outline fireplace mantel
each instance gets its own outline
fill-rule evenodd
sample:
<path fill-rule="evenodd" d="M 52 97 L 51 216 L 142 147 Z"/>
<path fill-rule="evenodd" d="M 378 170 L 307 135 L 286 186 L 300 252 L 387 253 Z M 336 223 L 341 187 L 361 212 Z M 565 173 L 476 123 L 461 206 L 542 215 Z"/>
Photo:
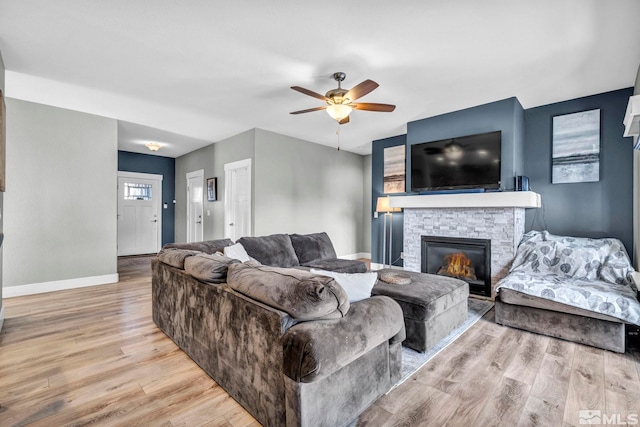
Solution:
<path fill-rule="evenodd" d="M 466 193 L 448 194 L 414 195 L 390 197 L 390 207 L 411 208 L 503 208 L 507 207 L 520 208 L 541 208 L 541 198 L 540 194 L 529 191 L 507 191 L 503 192 Z"/>

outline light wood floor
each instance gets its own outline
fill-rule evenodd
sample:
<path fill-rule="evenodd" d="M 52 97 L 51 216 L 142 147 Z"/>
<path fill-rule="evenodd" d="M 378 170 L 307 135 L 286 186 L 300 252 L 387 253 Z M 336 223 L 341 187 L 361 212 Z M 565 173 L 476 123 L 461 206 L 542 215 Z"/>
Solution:
<path fill-rule="evenodd" d="M 120 283 L 4 300 L 6 317 L 0 337 L 0 426 L 146 425 L 153 426 L 254 426 L 259 424 L 155 327 L 151 319 L 149 258 L 126 258 L 119 261 Z M 600 410 L 609 417 L 618 413 L 624 422 L 627 414 L 640 414 L 640 356 L 636 353 L 618 354 L 495 325 L 492 311 L 402 385 L 380 399 L 360 417 L 358 425 L 379 426 L 492 426 L 578 426 L 580 409 Z"/>

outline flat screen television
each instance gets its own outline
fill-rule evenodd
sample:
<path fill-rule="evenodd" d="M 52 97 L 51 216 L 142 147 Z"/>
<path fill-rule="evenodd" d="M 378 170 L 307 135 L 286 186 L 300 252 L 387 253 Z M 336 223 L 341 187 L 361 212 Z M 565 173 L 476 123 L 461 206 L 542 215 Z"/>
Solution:
<path fill-rule="evenodd" d="M 481 189 L 488 190 L 500 188 L 501 176 L 501 130 L 487 133 L 465 136 L 411 145 L 411 191 L 418 192 L 449 190 Z"/>

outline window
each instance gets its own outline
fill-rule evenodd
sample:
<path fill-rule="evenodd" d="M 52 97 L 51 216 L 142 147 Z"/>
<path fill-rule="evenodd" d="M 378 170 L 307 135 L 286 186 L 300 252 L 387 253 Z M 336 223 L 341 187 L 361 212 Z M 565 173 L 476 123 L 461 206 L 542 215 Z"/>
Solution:
<path fill-rule="evenodd" d="M 152 184 L 130 183 L 124 183 L 124 200 L 152 200 Z"/>

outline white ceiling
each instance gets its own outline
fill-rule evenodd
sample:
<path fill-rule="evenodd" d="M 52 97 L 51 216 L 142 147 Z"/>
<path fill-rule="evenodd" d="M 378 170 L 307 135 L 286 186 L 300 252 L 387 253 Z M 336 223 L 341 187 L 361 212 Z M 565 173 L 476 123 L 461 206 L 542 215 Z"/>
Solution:
<path fill-rule="evenodd" d="M 397 104 L 393 113 L 354 111 L 349 124 L 340 126 L 340 148 L 363 154 L 370 152 L 372 140 L 405 133 L 407 122 L 513 96 L 526 108 L 632 86 L 640 63 L 640 0 L 546 0 L 524 1 L 505 0 L 303 1 L 229 1 L 113 0 L 104 2 L 81 0 L 0 0 L 0 48 L 6 65 L 6 96 L 122 119 L 120 149 L 148 153 L 142 143 L 155 138 L 168 145 L 158 154 L 173 157 L 256 127 L 335 147 L 338 125 L 323 111 L 294 116 L 288 112 L 318 106 L 323 102 L 288 89 L 294 84 L 322 93 L 336 86 L 330 75 L 339 70 L 347 73 L 344 85 L 347 89 L 368 78 L 381 85 L 361 101 Z"/>

